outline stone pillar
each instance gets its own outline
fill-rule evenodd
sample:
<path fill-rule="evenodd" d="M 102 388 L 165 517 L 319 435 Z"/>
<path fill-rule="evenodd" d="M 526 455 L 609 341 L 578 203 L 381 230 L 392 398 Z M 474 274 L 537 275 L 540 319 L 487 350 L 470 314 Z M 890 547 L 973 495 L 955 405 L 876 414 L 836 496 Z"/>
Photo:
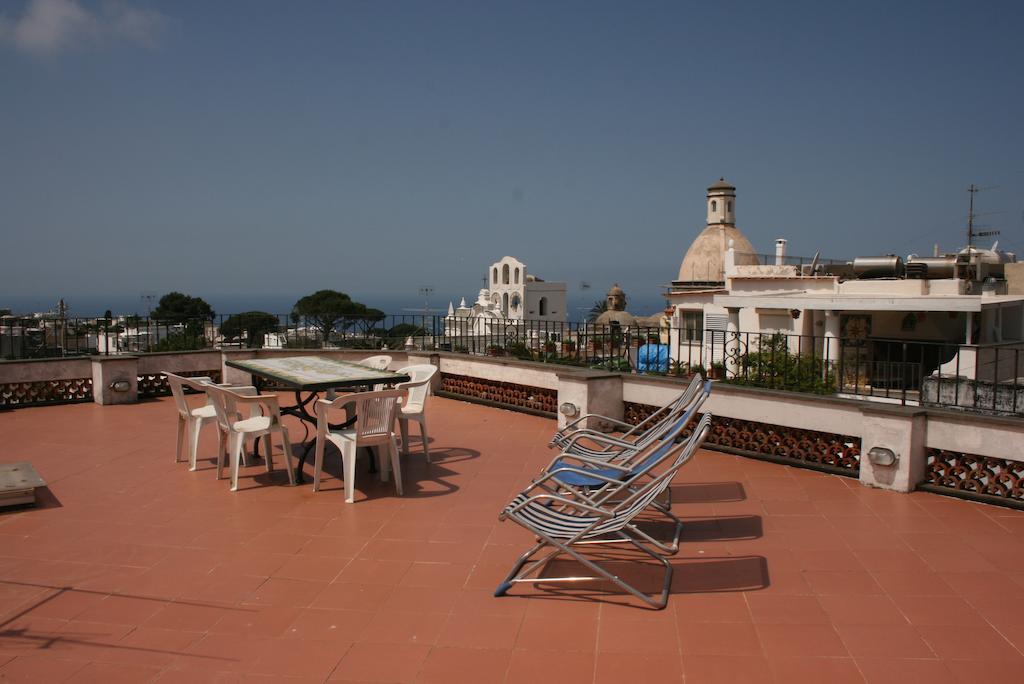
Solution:
<path fill-rule="evenodd" d="M 254 350 L 224 350 L 222 353 L 221 382 L 228 383 L 235 385 L 253 385 L 253 380 L 252 375 L 245 371 L 235 368 L 227 366 L 226 361 L 231 360 L 238 361 L 257 358 L 257 352 Z"/>
<path fill-rule="evenodd" d="M 726 328 L 724 351 L 725 357 L 724 361 L 728 378 L 736 375 L 739 365 L 737 360 L 741 352 L 739 330 L 739 313 L 740 309 L 736 307 L 730 307 L 726 309 L 728 313 L 727 330 Z"/>
<path fill-rule="evenodd" d="M 828 366 L 834 373 L 838 373 L 838 369 L 840 354 L 840 317 L 837 311 L 827 310 L 824 313 L 824 345 L 823 354 Z"/>
<path fill-rule="evenodd" d="M 590 371 L 567 371 L 558 375 L 558 402 L 559 406 L 558 421 L 559 429 L 584 414 L 597 413 L 618 420 L 623 420 L 624 410 L 622 395 L 622 376 L 617 373 L 606 373 Z M 561 411 L 562 404 L 570 404 L 576 408 L 574 415 L 567 415 Z M 595 429 L 604 429 L 596 420 L 590 420 L 586 426 Z"/>
<path fill-rule="evenodd" d="M 431 353 L 429 356 L 429 363 L 438 369 L 431 381 L 431 390 L 435 392 L 441 389 L 442 385 L 441 362 L 440 355 L 436 353 Z"/>
<path fill-rule="evenodd" d="M 116 356 L 95 356 L 91 358 L 93 393 L 94 402 L 101 405 L 135 403 L 138 399 L 138 357 L 114 355 Z"/>
<path fill-rule="evenodd" d="M 927 424 L 927 416 L 924 410 L 899 406 L 887 406 L 878 404 L 862 408 L 862 418 L 860 472 L 860 482 L 865 485 L 902 492 L 912 492 L 924 478 L 926 462 L 925 443 Z M 878 465 L 871 463 L 869 451 L 876 447 L 892 450 L 897 459 L 895 465 Z"/>

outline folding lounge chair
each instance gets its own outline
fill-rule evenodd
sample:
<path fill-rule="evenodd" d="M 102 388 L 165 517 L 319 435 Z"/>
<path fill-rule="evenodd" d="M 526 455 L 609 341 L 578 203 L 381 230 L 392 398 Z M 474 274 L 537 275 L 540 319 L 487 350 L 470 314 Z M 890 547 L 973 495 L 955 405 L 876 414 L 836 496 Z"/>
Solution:
<path fill-rule="evenodd" d="M 564 454 L 554 459 L 537 482 L 544 481 L 545 487 L 556 493 L 563 489 L 570 490 L 591 500 L 599 497 L 603 501 L 602 490 L 610 490 L 619 498 L 623 497 L 622 484 L 631 492 L 635 490 L 637 482 L 645 483 L 645 478 L 654 476 L 653 467 L 659 463 L 672 448 L 697 413 L 707 394 L 702 394 L 686 413 L 680 416 L 659 442 L 625 460 L 607 461 L 569 454 Z M 674 524 L 670 542 L 661 542 L 638 530 L 637 532 L 663 552 L 674 555 L 678 550 L 684 522 L 672 513 L 670 488 L 666 487 L 664 501 L 655 500 L 649 505 Z"/>
<path fill-rule="evenodd" d="M 670 403 L 660 409 L 636 426 L 602 416 L 590 416 L 610 421 L 617 426 L 629 428 L 623 435 L 616 437 L 587 428 L 577 428 L 567 431 L 570 426 L 577 424 L 581 418 L 555 434 L 549 446 L 557 447 L 560 451 L 598 458 L 613 458 L 625 451 L 642 449 L 659 439 L 671 426 L 677 417 L 686 411 L 689 407 L 700 395 L 702 391 L 710 392 L 710 384 L 703 381 L 699 376 L 695 376 L 686 390 Z"/>
<path fill-rule="evenodd" d="M 687 390 L 669 405 L 670 411 L 660 422 L 650 428 L 634 442 L 626 442 L 601 433 L 589 434 L 582 430 L 569 440 L 568 446 L 543 472 L 547 472 L 560 463 L 566 466 L 565 457 L 573 456 L 578 463 L 584 467 L 614 462 L 627 463 L 649 449 L 671 431 L 678 437 L 696 415 L 700 407 L 711 393 L 711 382 L 701 383 L 699 376 L 694 378 Z M 671 490 L 667 489 L 664 500 L 658 503 L 657 508 L 678 525 L 678 519 L 671 514 Z M 588 448 L 579 443 L 579 437 L 603 447 L 598 449 Z M 678 548 L 677 538 L 666 549 L 674 553 Z M 587 486 L 578 482 L 578 486 Z M 686 417 L 680 422 L 679 417 Z M 676 534 L 680 531 L 677 525 Z"/>
<path fill-rule="evenodd" d="M 575 490 L 566 490 L 556 494 L 545 486 L 553 473 L 533 484 L 512 500 L 499 516 L 500 520 L 512 520 L 539 538 L 539 542 L 517 559 L 508 575 L 495 591 L 495 596 L 503 596 L 515 583 L 547 583 L 608 580 L 656 609 L 665 608 L 671 584 L 672 567 L 665 557 L 649 549 L 636 536 L 634 519 L 666 489 L 679 469 L 686 464 L 704 440 L 710 428 L 711 414 L 704 414 L 690 438 L 679 444 L 674 444 L 662 458 L 641 474 L 618 483 L 611 478 L 598 496 L 590 498 Z M 653 598 L 594 561 L 583 556 L 580 547 L 611 541 L 628 542 L 664 566 L 665 576 L 660 597 Z M 594 572 L 595 576 L 540 577 L 539 573 L 556 557 L 564 553 Z M 658 466 L 658 473 L 648 478 L 646 472 Z M 535 560 L 531 560 L 535 553 L 549 549 L 546 553 Z M 626 494 L 625 499 L 614 501 L 619 494 Z M 647 478 L 643 485 L 638 481 Z"/>

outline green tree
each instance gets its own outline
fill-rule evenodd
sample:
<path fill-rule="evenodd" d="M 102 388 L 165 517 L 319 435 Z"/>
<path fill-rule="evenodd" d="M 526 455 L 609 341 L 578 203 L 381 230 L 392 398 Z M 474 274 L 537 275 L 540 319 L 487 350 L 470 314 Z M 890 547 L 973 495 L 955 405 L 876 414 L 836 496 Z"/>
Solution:
<path fill-rule="evenodd" d="M 185 332 L 174 332 L 161 339 L 151 347 L 151 351 L 157 352 L 186 351 L 201 349 L 205 348 L 205 338 L 200 335 L 196 335 L 190 328 L 191 324 L 187 324 Z"/>
<path fill-rule="evenodd" d="M 245 345 L 249 347 L 262 347 L 265 334 L 278 331 L 279 321 L 275 315 L 262 311 L 250 311 L 229 316 L 220 326 L 220 332 L 224 339 L 244 338 Z"/>
<path fill-rule="evenodd" d="M 171 292 L 161 297 L 157 306 L 152 313 L 152 318 L 160 320 L 161 322 L 180 323 L 188 321 L 205 320 L 213 321 L 215 314 L 211 306 L 201 298 L 189 296 L 179 292 Z"/>
<path fill-rule="evenodd" d="M 346 326 L 354 322 L 370 323 L 384 318 L 384 313 L 376 309 L 370 309 L 363 304 L 352 300 L 346 293 L 332 290 L 320 290 L 297 301 L 290 316 L 295 323 L 304 318 L 319 331 L 324 342 L 340 322 L 345 322 Z"/>
<path fill-rule="evenodd" d="M 390 349 L 399 349 L 403 348 L 406 339 L 410 337 L 414 338 L 421 338 L 427 335 L 426 329 L 420 326 L 410 323 L 400 323 L 387 330 L 384 341 Z"/>
<path fill-rule="evenodd" d="M 376 323 L 382 321 L 386 318 L 386 314 L 381 310 L 374 308 L 366 307 L 360 304 L 363 308 L 363 312 L 353 315 L 346 316 L 345 322 L 346 326 L 350 325 L 360 328 L 364 333 L 369 334 Z M 384 331 L 378 330 L 377 335 Z"/>

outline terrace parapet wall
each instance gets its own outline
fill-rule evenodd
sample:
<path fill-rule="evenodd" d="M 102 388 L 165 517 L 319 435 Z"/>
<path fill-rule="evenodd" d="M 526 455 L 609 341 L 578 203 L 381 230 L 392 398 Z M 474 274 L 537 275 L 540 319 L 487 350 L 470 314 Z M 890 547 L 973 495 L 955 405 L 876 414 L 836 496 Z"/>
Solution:
<path fill-rule="evenodd" d="M 1024 418 L 973 415 L 954 410 L 914 407 L 717 383 L 705 407 L 719 418 L 717 442 L 707 446 L 745 455 L 787 455 L 773 460 L 858 476 L 863 485 L 905 492 L 920 487 L 1024 508 L 1024 465 Z M 575 416 L 594 412 L 622 420 L 628 408 L 634 418 L 643 407 L 662 406 L 684 389 L 689 379 L 602 371 L 506 358 L 478 357 L 457 353 L 392 350 L 392 369 L 425 362 L 439 367 L 434 388 L 447 395 L 558 418 L 560 426 Z M 309 354 L 357 362 L 372 353 L 366 350 L 298 349 L 256 349 L 145 354 L 127 357 L 0 361 L 0 408 L 91 399 L 100 403 L 135 400 L 140 379 L 166 371 L 217 376 L 228 382 L 251 383 L 249 375 L 225 366 L 226 360 Z M 875 465 L 866 457 L 872 446 L 892 450 L 897 456 L 895 465 Z M 109 389 L 116 375 L 132 387 L 113 400 L 106 391 L 93 394 L 89 387 Z M 71 395 L 42 390 L 79 382 L 87 389 Z M 828 456 L 806 452 L 826 448 L 835 452 Z M 850 458 L 858 456 L 858 468 L 850 467 Z M 33 395 L 26 389 L 43 387 Z"/>

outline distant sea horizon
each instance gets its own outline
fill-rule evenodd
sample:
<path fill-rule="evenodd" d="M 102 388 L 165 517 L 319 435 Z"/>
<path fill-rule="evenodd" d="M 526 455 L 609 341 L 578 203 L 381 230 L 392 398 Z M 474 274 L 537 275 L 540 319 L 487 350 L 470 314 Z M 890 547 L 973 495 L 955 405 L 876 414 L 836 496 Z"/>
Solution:
<path fill-rule="evenodd" d="M 108 309 L 114 316 L 135 314 L 145 316 L 157 305 L 160 295 L 148 302 L 140 296 L 75 295 L 71 293 L 63 295 L 69 317 L 89 318 L 103 316 Z M 463 295 L 432 294 L 428 299 L 416 296 L 359 294 L 349 293 L 354 300 L 390 315 L 415 315 L 424 313 L 442 315 L 446 313 L 450 302 L 457 307 Z M 218 317 L 249 311 L 264 311 L 278 315 L 290 314 L 294 303 L 305 294 L 240 295 L 236 294 L 212 295 L 192 293 L 208 302 Z M 14 314 L 23 315 L 56 310 L 60 296 L 5 296 L 0 293 L 0 309 L 9 308 Z M 597 301 L 603 300 L 605 294 L 592 291 L 570 293 L 568 297 L 568 321 L 581 321 Z M 665 298 L 658 293 L 629 297 L 628 311 L 637 315 L 650 315 L 665 308 Z M 472 305 L 475 298 L 466 297 L 467 305 Z"/>

